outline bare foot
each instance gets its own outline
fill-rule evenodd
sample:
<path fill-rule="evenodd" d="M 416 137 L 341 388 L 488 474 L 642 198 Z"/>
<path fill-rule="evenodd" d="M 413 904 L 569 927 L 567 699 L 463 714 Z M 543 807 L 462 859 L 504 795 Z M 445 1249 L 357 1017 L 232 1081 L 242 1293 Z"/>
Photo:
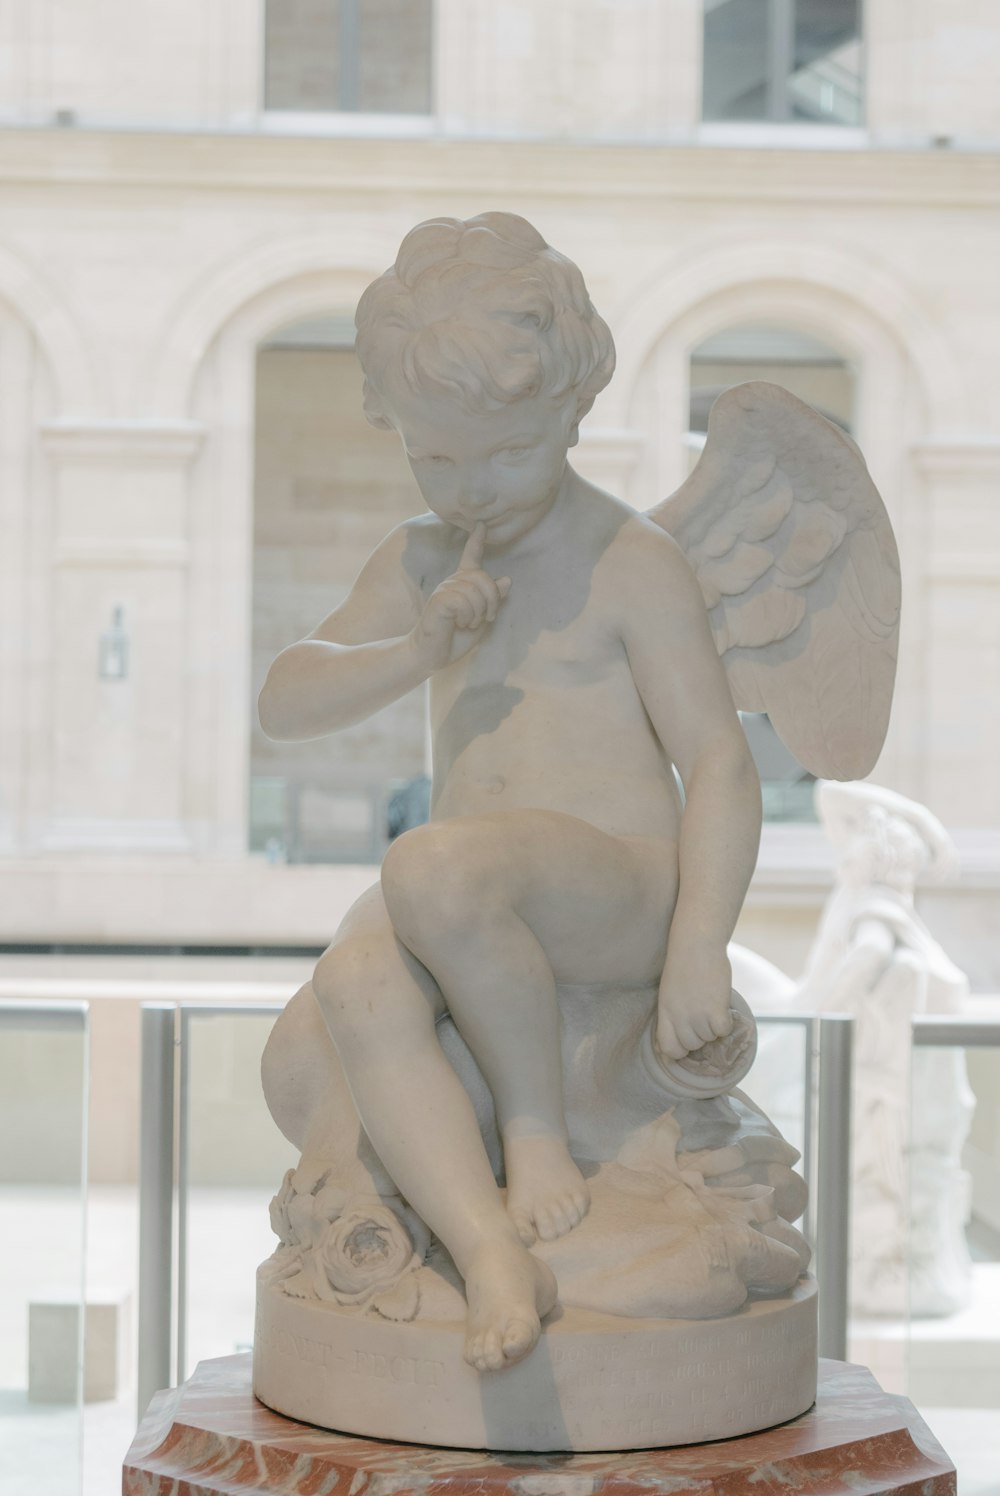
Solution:
<path fill-rule="evenodd" d="M 589 1209 L 590 1197 L 588 1186 L 561 1139 L 550 1134 L 504 1138 L 504 1151 L 507 1182 L 506 1209 L 523 1242 L 530 1246 L 538 1237 L 548 1242 L 564 1235 L 577 1225 Z"/>
<path fill-rule="evenodd" d="M 522 1246 L 514 1237 L 488 1242 L 472 1257 L 465 1279 L 468 1308 L 465 1359 L 478 1371 L 497 1371 L 520 1360 L 533 1348 L 540 1334 L 540 1319 L 553 1308 L 557 1295 L 557 1284 L 551 1270 Z"/>

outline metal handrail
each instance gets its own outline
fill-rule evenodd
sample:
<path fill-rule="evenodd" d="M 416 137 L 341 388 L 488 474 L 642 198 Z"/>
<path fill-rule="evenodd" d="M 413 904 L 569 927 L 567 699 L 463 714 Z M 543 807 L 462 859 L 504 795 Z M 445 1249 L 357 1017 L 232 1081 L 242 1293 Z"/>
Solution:
<path fill-rule="evenodd" d="M 912 1018 L 914 1047 L 972 1048 L 1000 1046 L 1000 1018 L 989 1020 L 977 1016 L 920 1014 Z"/>
<path fill-rule="evenodd" d="M 84 1001 L 59 1001 L 39 1000 L 25 1001 L 17 999 L 0 998 L 0 1027 L 11 1030 L 36 1029 L 40 1028 L 69 1031 L 86 1030 L 89 1005 Z"/>

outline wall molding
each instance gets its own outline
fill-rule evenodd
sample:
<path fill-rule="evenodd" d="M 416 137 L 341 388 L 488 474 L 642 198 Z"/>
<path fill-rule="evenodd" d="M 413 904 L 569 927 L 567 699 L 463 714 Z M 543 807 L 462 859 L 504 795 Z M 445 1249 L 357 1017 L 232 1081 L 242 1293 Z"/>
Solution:
<path fill-rule="evenodd" d="M 68 852 L 156 853 L 190 854 L 193 848 L 188 829 L 182 823 L 170 820 L 105 819 L 94 817 L 62 817 L 52 819 L 39 828 L 34 841 L 35 848 L 41 853 Z"/>
<path fill-rule="evenodd" d="M 184 541 L 164 540 L 91 539 L 81 538 L 63 541 L 57 545 L 53 558 L 54 565 L 61 567 L 92 568 L 184 568 L 189 565 L 191 556 L 190 548 Z"/>
<path fill-rule="evenodd" d="M 917 466 L 926 473 L 954 474 L 959 472 L 980 473 L 995 475 L 1000 472 L 1000 437 L 975 435 L 964 438 L 931 438 L 913 445 L 913 455 Z"/>
<path fill-rule="evenodd" d="M 90 421 L 63 419 L 45 422 L 39 429 L 45 449 L 62 462 L 103 464 L 122 460 L 145 465 L 183 466 L 193 460 L 201 450 L 207 435 L 207 427 L 200 422 L 181 420 L 132 420 L 98 419 Z"/>

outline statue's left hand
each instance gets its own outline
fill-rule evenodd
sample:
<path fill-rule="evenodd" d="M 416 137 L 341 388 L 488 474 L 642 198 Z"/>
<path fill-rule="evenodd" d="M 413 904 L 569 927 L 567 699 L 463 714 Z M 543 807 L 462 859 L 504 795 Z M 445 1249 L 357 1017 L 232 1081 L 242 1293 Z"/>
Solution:
<path fill-rule="evenodd" d="M 730 1033 L 733 1023 L 731 1007 L 732 968 L 724 947 L 718 948 L 714 944 L 694 942 L 686 947 L 672 944 L 660 985 L 657 1016 L 654 1031 L 654 1047 L 662 1057 L 678 1060 L 714 1039 L 723 1037 Z"/>

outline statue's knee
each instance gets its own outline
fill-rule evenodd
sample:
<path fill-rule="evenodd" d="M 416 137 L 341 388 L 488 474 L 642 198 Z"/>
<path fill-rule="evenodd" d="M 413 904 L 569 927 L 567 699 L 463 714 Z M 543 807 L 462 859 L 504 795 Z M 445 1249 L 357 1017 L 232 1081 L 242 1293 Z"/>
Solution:
<path fill-rule="evenodd" d="M 456 823 L 439 823 L 416 828 L 394 842 L 385 856 L 382 871 L 382 888 L 387 910 L 397 931 L 407 943 L 423 934 L 445 933 L 451 929 L 467 929 L 481 910 L 485 891 L 484 880 L 481 875 L 486 849 L 471 831 Z"/>
<path fill-rule="evenodd" d="M 381 870 L 381 883 L 383 895 L 390 915 L 409 901 L 417 899 L 429 876 L 433 876 L 445 859 L 445 840 L 438 825 L 426 825 L 409 831 L 394 841 L 386 851 Z"/>

